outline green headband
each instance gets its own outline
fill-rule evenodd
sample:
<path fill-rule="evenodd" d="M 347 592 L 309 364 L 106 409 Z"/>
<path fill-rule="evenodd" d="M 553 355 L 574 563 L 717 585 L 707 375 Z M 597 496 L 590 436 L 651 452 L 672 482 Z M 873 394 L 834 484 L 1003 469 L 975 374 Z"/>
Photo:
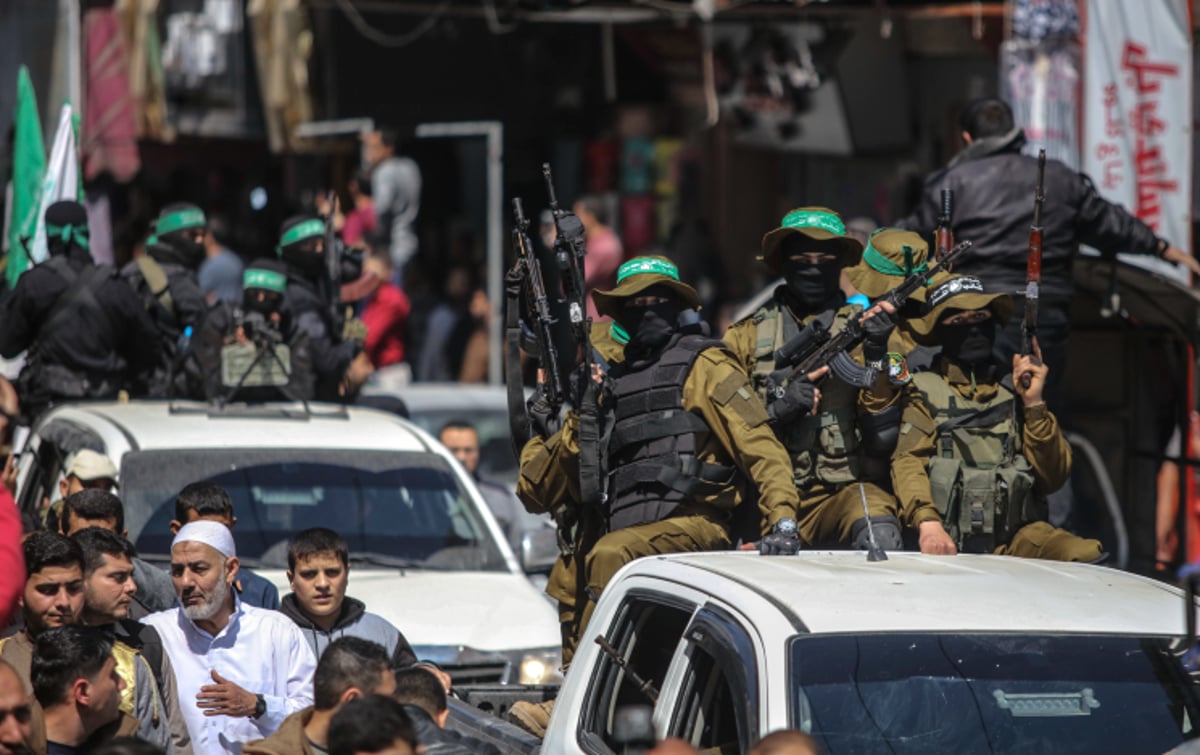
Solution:
<path fill-rule="evenodd" d="M 155 225 L 155 235 L 160 236 L 177 231 L 192 228 L 203 228 L 206 224 L 206 219 L 202 210 L 194 209 L 184 209 L 159 217 Z"/>
<path fill-rule="evenodd" d="M 284 295 L 286 289 L 286 276 L 274 271 L 258 268 L 250 268 L 245 271 L 243 278 L 243 288 L 248 289 L 261 289 Z"/>
<path fill-rule="evenodd" d="M 882 274 L 892 276 L 907 277 L 913 273 L 924 273 L 929 269 L 927 260 L 916 266 L 913 263 L 913 248 L 907 245 L 903 245 L 904 267 L 899 266 L 876 249 L 872 245 L 869 241 L 862 254 L 862 260 L 872 269 Z"/>
<path fill-rule="evenodd" d="M 614 321 L 610 326 L 610 335 L 612 336 L 613 340 L 622 345 L 628 344 L 630 337 L 627 331 Z"/>
<path fill-rule="evenodd" d="M 803 210 L 795 210 L 785 215 L 781 222 L 781 227 L 790 229 L 819 228 L 841 236 L 846 234 L 844 223 L 836 215 L 826 212 Z"/>
<path fill-rule="evenodd" d="M 287 246 L 315 237 L 324 235 L 326 231 L 325 223 L 318 219 L 311 219 L 302 222 L 287 230 L 282 236 L 279 243 L 280 248 Z"/>
<path fill-rule="evenodd" d="M 678 281 L 679 277 L 677 267 L 669 261 L 645 257 L 640 257 L 627 261 L 619 267 L 617 273 L 617 284 L 630 277 L 643 274 L 659 274 Z"/>
<path fill-rule="evenodd" d="M 45 228 L 47 239 L 60 238 L 65 244 L 74 244 L 86 250 L 90 250 L 89 231 L 87 226 L 78 226 L 70 224 L 60 226 L 46 223 Z"/>

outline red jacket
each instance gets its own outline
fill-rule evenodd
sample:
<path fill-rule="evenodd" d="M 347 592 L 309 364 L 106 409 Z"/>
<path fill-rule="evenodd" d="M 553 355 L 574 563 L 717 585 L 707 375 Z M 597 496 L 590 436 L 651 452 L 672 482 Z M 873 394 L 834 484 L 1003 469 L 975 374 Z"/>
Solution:
<path fill-rule="evenodd" d="M 405 357 L 405 335 L 407 319 L 411 308 L 409 299 L 401 289 L 389 282 L 383 282 L 375 292 L 369 296 L 363 309 L 362 318 L 367 330 L 365 350 L 375 368 L 379 368 L 404 361 Z"/>
<path fill-rule="evenodd" d="M 17 609 L 17 600 L 22 593 L 25 580 L 25 570 L 22 541 L 23 529 L 20 515 L 14 500 L 6 487 L 0 484 L 0 564 L 5 565 L 0 571 L 0 626 L 7 626 L 11 617 Z"/>

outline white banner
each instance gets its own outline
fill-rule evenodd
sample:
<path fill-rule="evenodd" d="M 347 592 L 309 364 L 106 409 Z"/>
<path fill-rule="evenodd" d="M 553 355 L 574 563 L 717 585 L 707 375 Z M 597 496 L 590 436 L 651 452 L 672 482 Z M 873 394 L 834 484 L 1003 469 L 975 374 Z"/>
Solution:
<path fill-rule="evenodd" d="M 1082 0 L 1084 48 L 1084 109 L 1083 172 L 1091 177 L 1102 196 L 1134 213 L 1173 245 L 1190 251 L 1192 139 L 1192 77 L 1191 26 L 1187 0 Z M 1186 282 L 1188 277 L 1181 268 L 1144 257 L 1127 257 L 1127 261 L 1145 265 Z"/>
<path fill-rule="evenodd" d="M 48 255 L 44 217 L 46 209 L 55 202 L 67 200 L 78 201 L 80 181 L 78 153 L 71 105 L 67 103 L 62 106 L 57 130 L 51 150 L 44 180 L 40 206 L 37 217 L 37 226 L 30 256 L 32 263 L 39 263 L 47 259 Z"/>

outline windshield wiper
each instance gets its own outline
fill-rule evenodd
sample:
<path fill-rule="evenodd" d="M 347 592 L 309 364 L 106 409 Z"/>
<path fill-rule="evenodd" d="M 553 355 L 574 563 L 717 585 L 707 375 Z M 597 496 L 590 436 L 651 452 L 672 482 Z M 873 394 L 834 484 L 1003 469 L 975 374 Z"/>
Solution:
<path fill-rule="evenodd" d="M 401 558 L 379 553 L 367 552 L 354 552 L 349 555 L 349 562 L 375 566 L 405 569 L 430 569 L 425 563 L 416 560 Z"/>

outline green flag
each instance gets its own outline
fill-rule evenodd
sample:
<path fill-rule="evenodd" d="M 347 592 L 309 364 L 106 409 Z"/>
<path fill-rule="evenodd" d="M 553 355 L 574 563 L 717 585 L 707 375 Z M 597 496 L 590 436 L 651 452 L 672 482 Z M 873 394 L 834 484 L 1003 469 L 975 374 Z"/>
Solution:
<path fill-rule="evenodd" d="M 28 70 L 24 65 L 20 67 L 17 83 L 17 96 L 14 121 L 15 125 L 13 164 L 12 208 L 9 232 L 9 252 L 5 272 L 9 287 L 15 286 L 17 279 L 29 266 L 28 246 L 32 241 L 36 230 L 42 185 L 46 166 L 46 154 L 36 98 Z"/>

